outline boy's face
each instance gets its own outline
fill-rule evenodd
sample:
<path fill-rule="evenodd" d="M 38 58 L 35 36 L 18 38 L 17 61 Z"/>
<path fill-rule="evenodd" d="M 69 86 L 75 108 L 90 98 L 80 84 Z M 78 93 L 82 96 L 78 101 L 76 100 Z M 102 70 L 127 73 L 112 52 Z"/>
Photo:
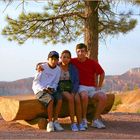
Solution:
<path fill-rule="evenodd" d="M 87 55 L 87 50 L 86 52 L 85 48 L 80 48 L 82 49 L 76 49 L 76 53 L 78 58 L 81 59 L 85 58 Z"/>
<path fill-rule="evenodd" d="M 58 59 L 55 57 L 52 57 L 48 58 L 48 63 L 51 67 L 55 67 L 58 63 Z"/>

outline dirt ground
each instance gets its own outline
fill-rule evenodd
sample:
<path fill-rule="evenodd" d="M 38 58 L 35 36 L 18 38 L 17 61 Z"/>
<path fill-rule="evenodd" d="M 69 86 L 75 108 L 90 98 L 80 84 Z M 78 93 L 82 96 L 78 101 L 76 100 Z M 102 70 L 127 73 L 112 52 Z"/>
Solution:
<path fill-rule="evenodd" d="M 70 130 L 69 121 L 68 119 L 65 119 L 62 121 L 61 122 L 65 129 L 65 131 L 61 132 L 54 132 L 48 133 L 44 130 L 35 129 L 28 126 L 24 126 L 14 121 L 12 122 L 8 122 L 4 121 L 0 116 L 0 139 L 56 139 L 76 139 L 74 140 L 81 139 L 79 140 L 86 139 L 140 139 L 140 114 L 120 113 L 110 113 L 102 116 L 105 124 L 106 125 L 106 129 L 97 129 L 90 127 L 90 123 L 88 130 L 83 132 L 79 131 L 80 132 L 73 132 Z"/>

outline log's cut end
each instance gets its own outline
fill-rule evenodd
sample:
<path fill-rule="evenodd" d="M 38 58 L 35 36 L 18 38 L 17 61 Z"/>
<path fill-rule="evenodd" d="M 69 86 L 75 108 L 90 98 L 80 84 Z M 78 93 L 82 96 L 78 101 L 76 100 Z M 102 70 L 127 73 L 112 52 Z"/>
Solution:
<path fill-rule="evenodd" d="M 11 98 L 4 96 L 6 97 L 0 97 L 0 110 L 1 116 L 2 116 L 4 120 L 9 121 L 11 121 L 15 119 L 19 110 L 19 101 L 13 98 L 12 100 Z"/>
<path fill-rule="evenodd" d="M 19 95 L 17 96 L 1 96 L 0 99 L 0 108 L 1 116 L 2 116 L 4 120 L 8 121 L 19 120 L 31 120 L 35 118 L 40 116 L 47 115 L 47 111 L 45 107 L 36 99 L 34 95 Z"/>

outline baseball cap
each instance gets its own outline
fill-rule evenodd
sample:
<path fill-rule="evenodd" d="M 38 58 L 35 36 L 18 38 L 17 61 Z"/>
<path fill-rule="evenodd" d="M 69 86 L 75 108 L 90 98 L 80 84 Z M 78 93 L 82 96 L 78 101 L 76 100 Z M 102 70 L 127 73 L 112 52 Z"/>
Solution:
<path fill-rule="evenodd" d="M 52 51 L 48 54 L 48 58 L 50 58 L 54 57 L 58 59 L 59 57 L 59 56 L 58 52 L 54 51 Z"/>

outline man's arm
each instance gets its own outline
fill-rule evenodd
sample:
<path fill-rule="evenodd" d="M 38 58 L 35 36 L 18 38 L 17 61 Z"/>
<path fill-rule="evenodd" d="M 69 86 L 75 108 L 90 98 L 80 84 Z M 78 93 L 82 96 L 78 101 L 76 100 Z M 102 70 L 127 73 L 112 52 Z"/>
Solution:
<path fill-rule="evenodd" d="M 102 87 L 105 75 L 103 72 L 102 74 L 98 75 L 96 75 L 96 90 L 100 90 Z"/>

